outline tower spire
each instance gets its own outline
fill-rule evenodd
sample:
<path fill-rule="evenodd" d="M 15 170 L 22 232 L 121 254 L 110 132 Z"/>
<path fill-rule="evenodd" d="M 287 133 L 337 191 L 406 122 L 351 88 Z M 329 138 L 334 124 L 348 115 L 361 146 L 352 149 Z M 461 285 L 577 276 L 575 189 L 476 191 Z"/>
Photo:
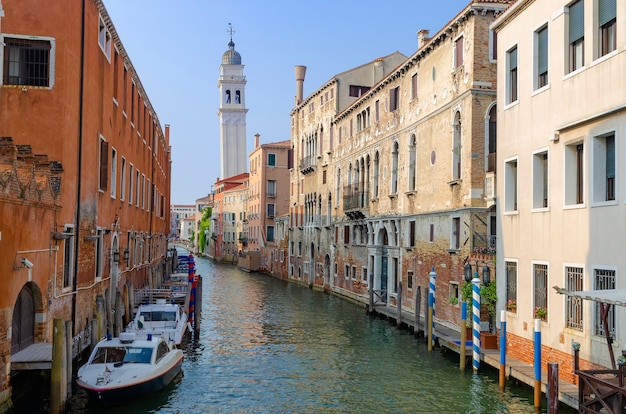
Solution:
<path fill-rule="evenodd" d="M 231 23 L 228 23 L 228 27 L 229 25 L 227 32 L 228 33 L 230 37 L 229 46 L 232 49 L 234 49 L 233 34 L 234 36 L 235 31 L 233 28 Z"/>

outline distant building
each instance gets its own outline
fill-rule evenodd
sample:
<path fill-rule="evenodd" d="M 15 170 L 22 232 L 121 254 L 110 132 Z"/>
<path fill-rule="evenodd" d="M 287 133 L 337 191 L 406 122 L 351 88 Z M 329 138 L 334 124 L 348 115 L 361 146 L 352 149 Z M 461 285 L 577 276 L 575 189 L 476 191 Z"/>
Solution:
<path fill-rule="evenodd" d="M 238 235 L 241 230 L 243 235 L 243 224 L 245 219 L 245 208 L 248 179 L 248 173 L 243 173 L 222 180 L 218 179 L 214 185 L 213 200 L 214 204 L 211 217 L 211 239 L 206 254 L 211 257 L 217 260 L 225 260 L 232 261 L 235 253 L 239 251 L 239 244 Z"/>
<path fill-rule="evenodd" d="M 181 221 L 192 215 L 195 215 L 195 205 L 170 205 L 171 217 L 171 228 L 170 235 L 174 237 L 181 237 L 180 229 L 181 227 Z"/>

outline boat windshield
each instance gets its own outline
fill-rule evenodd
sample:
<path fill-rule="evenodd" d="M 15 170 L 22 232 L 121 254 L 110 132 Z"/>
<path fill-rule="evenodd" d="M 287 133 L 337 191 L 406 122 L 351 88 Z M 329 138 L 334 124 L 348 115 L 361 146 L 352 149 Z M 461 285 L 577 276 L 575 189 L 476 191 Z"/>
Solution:
<path fill-rule="evenodd" d="M 152 348 L 136 347 L 111 347 L 103 346 L 98 348 L 91 363 L 94 364 L 109 363 L 113 363 L 113 364 L 121 362 L 126 363 L 145 363 L 149 364 L 151 362 Z"/>
<path fill-rule="evenodd" d="M 146 312 L 141 312 L 140 316 L 143 317 L 143 322 L 169 321 L 176 321 L 176 311 L 148 311 Z"/>
<path fill-rule="evenodd" d="M 151 362 L 151 358 L 153 349 L 152 348 L 134 347 L 129 347 L 123 360 L 124 363 L 144 363 L 148 364 Z"/>

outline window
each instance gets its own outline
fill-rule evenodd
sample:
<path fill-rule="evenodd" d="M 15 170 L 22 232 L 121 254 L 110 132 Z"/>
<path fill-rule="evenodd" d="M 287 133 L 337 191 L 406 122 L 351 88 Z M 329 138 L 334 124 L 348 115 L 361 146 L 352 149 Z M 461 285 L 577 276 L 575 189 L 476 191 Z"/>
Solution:
<path fill-rule="evenodd" d="M 267 197 L 275 198 L 276 196 L 276 180 L 268 180 L 267 183 Z"/>
<path fill-rule="evenodd" d="M 547 25 L 535 32 L 535 89 L 542 88 L 548 84 L 548 28 Z"/>
<path fill-rule="evenodd" d="M 352 97 L 360 97 L 370 89 L 370 87 L 364 86 L 350 85 L 349 88 L 349 96 Z"/>
<path fill-rule="evenodd" d="M 584 200 L 583 192 L 584 188 L 583 186 L 584 182 L 583 170 L 584 148 L 582 143 L 570 144 L 565 147 L 565 189 L 565 205 L 573 205 L 582 204 Z"/>
<path fill-rule="evenodd" d="M 417 73 L 416 73 L 412 75 L 411 80 L 411 99 L 416 99 L 418 96 L 418 77 Z"/>
<path fill-rule="evenodd" d="M 389 94 L 389 108 L 390 112 L 392 112 L 396 111 L 399 107 L 399 100 L 400 96 L 399 85 L 398 87 L 392 88 L 390 89 Z"/>
<path fill-rule="evenodd" d="M 593 198 L 595 202 L 611 201 L 615 200 L 616 178 L 615 171 L 616 160 L 615 145 L 615 137 L 614 132 L 603 136 L 593 138 L 593 188 L 594 196 Z"/>
<path fill-rule="evenodd" d="M 458 68 L 463 65 L 464 61 L 463 47 L 464 45 L 463 36 L 458 37 L 454 42 L 453 61 L 454 69 Z"/>
<path fill-rule="evenodd" d="M 267 242 L 273 242 L 274 240 L 274 226 L 267 226 L 266 229 L 266 236 Z"/>
<path fill-rule="evenodd" d="M 493 105 L 489 111 L 488 128 L 488 145 L 487 172 L 496 172 L 496 168 L 497 160 L 496 156 L 497 152 L 497 106 Z"/>
<path fill-rule="evenodd" d="M 398 141 L 394 142 L 392 157 L 392 165 L 391 188 L 391 194 L 397 194 L 398 190 L 398 162 L 399 154 Z"/>
<path fill-rule="evenodd" d="M 583 332 L 583 303 L 581 297 L 566 296 L 566 327 Z M 566 289 L 570 291 L 583 291 L 583 269 L 579 267 L 566 266 L 565 270 L 566 276 Z"/>
<path fill-rule="evenodd" d="M 345 279 L 349 279 L 350 275 L 350 265 L 346 264 L 344 266 L 344 277 Z"/>
<path fill-rule="evenodd" d="M 112 198 L 116 197 L 117 186 L 116 188 L 117 180 L 117 152 L 113 147 L 111 150 L 111 189 L 110 194 Z"/>
<path fill-rule="evenodd" d="M 414 272 L 412 271 L 407 271 L 407 290 L 412 290 L 413 286 Z"/>
<path fill-rule="evenodd" d="M 363 282 L 367 282 L 368 280 L 368 269 L 367 267 L 363 267 L 362 270 L 362 280 Z"/>
<path fill-rule="evenodd" d="M 126 160 L 123 156 L 121 162 L 121 166 L 120 187 L 120 199 L 122 202 L 125 198 L 126 186 Z"/>
<path fill-rule="evenodd" d="M 379 171 L 380 165 L 379 158 L 379 154 L 380 153 L 376 152 L 374 158 L 373 184 L 372 195 L 374 199 L 378 198 L 379 184 Z"/>
<path fill-rule="evenodd" d="M 267 164 L 269 166 L 275 166 L 276 164 L 276 154 L 272 153 L 268 153 Z"/>
<path fill-rule="evenodd" d="M 518 91 L 517 68 L 517 46 L 516 46 L 507 52 L 507 57 L 506 62 L 507 68 L 506 91 L 506 103 L 512 103 L 518 101 Z"/>
<path fill-rule="evenodd" d="M 135 180 L 135 186 L 136 190 L 135 199 L 135 207 L 139 207 L 140 203 L 141 193 L 141 179 L 140 181 L 141 174 L 139 169 L 136 169 Z"/>
<path fill-rule="evenodd" d="M 4 37 L 4 45 L 3 83 L 9 85 L 19 85 L 52 87 L 51 74 L 52 73 L 54 44 L 52 40 L 36 40 L 28 38 L 14 38 Z"/>
<path fill-rule="evenodd" d="M 410 143 L 409 148 L 409 191 L 414 191 L 416 188 L 416 138 L 414 134 L 412 134 Z"/>
<path fill-rule="evenodd" d="M 379 122 L 380 120 L 380 102 L 381 101 L 377 100 L 375 102 L 375 122 Z"/>
<path fill-rule="evenodd" d="M 616 50 L 616 0 L 599 0 L 598 7 L 598 19 L 600 35 L 600 56 L 603 56 L 615 50 Z"/>
<path fill-rule="evenodd" d="M 106 27 L 104 20 L 100 16 L 99 23 L 99 27 L 98 42 L 100 47 L 104 53 L 108 60 L 110 58 L 111 46 L 111 36 L 109 32 Z"/>
<path fill-rule="evenodd" d="M 268 203 L 267 206 L 267 216 L 268 218 L 272 218 L 275 217 L 275 204 L 273 203 Z"/>
<path fill-rule="evenodd" d="M 452 151 L 453 155 L 452 166 L 452 180 L 461 180 L 461 131 L 461 116 L 459 112 L 456 112 L 455 115 L 453 127 L 453 146 Z"/>
<path fill-rule="evenodd" d="M 411 220 L 409 223 L 409 241 L 408 245 L 411 247 L 414 247 L 415 245 L 415 236 L 416 224 L 415 220 Z"/>
<path fill-rule="evenodd" d="M 74 273 L 74 268 L 73 264 L 74 260 L 74 245 L 75 241 L 74 232 L 74 228 L 69 226 L 65 226 L 63 232 L 65 234 L 64 245 L 63 279 L 63 288 L 68 288 L 72 287 L 73 283 Z"/>
<path fill-rule="evenodd" d="M 504 211 L 517 211 L 518 208 L 517 203 L 517 159 L 510 160 L 505 163 L 505 180 L 504 187 L 505 185 L 505 190 Z"/>
<path fill-rule="evenodd" d="M 434 224 L 430 224 L 429 229 L 429 242 L 432 243 L 434 242 Z"/>
<path fill-rule="evenodd" d="M 546 150 L 533 155 L 533 208 L 548 208 L 548 154 Z"/>
<path fill-rule="evenodd" d="M 584 64 L 584 0 L 579 0 L 569 6 L 569 73 L 581 68 Z"/>
<path fill-rule="evenodd" d="M 350 240 L 350 226 L 346 226 L 348 225 L 344 226 L 344 244 L 349 244 Z"/>
<path fill-rule="evenodd" d="M 100 137 L 100 154 L 99 177 L 99 190 L 106 191 L 108 184 L 108 176 L 109 172 L 108 165 L 108 144 L 103 137 Z"/>
<path fill-rule="evenodd" d="M 594 290 L 600 290 L 615 289 L 616 285 L 616 271 L 608 269 L 594 269 Z M 594 322 L 594 335 L 605 337 L 605 328 L 603 322 L 600 305 L 598 302 L 594 302 L 595 313 Z M 612 337 L 615 337 L 616 318 L 615 305 L 610 307 L 607 317 L 607 322 L 609 333 Z"/>
<path fill-rule="evenodd" d="M 356 266 L 352 266 L 352 279 L 355 280 L 356 280 Z"/>
<path fill-rule="evenodd" d="M 460 291 L 458 282 L 450 282 L 449 285 L 449 303 L 454 306 L 458 306 L 459 300 L 459 293 Z"/>
<path fill-rule="evenodd" d="M 534 286 L 533 296 L 534 302 L 534 313 L 539 309 L 543 309 L 547 311 L 547 304 L 548 266 L 545 264 L 533 264 Z M 546 320 L 547 315 L 540 319 Z"/>
<path fill-rule="evenodd" d="M 451 225 L 450 248 L 452 250 L 460 250 L 460 217 L 453 217 L 451 221 Z"/>
<path fill-rule="evenodd" d="M 506 303 L 506 307 L 509 312 L 517 312 L 517 262 L 505 262 L 506 276 L 506 297 L 507 301 Z"/>
<path fill-rule="evenodd" d="M 134 191 L 134 187 L 133 183 L 134 177 L 134 167 L 132 163 L 130 164 L 129 183 L 129 191 L 128 200 L 129 204 L 133 204 Z"/>

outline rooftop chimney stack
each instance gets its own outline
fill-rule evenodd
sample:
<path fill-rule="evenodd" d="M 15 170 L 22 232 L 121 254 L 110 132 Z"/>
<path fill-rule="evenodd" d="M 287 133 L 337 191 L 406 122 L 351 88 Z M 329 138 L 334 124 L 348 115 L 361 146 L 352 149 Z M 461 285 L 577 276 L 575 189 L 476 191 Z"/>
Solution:
<path fill-rule="evenodd" d="M 255 137 L 254 143 L 254 147 L 255 149 L 259 147 L 259 143 L 260 135 L 261 134 L 257 133 L 253 136 Z"/>
<path fill-rule="evenodd" d="M 418 50 L 424 46 L 430 39 L 429 34 L 429 30 L 426 29 L 422 29 L 417 32 L 418 42 Z"/>
<path fill-rule="evenodd" d="M 295 104 L 298 105 L 302 101 L 303 97 L 303 85 L 305 77 L 306 71 L 306 66 L 296 65 L 295 68 L 296 85 L 296 89 Z"/>

